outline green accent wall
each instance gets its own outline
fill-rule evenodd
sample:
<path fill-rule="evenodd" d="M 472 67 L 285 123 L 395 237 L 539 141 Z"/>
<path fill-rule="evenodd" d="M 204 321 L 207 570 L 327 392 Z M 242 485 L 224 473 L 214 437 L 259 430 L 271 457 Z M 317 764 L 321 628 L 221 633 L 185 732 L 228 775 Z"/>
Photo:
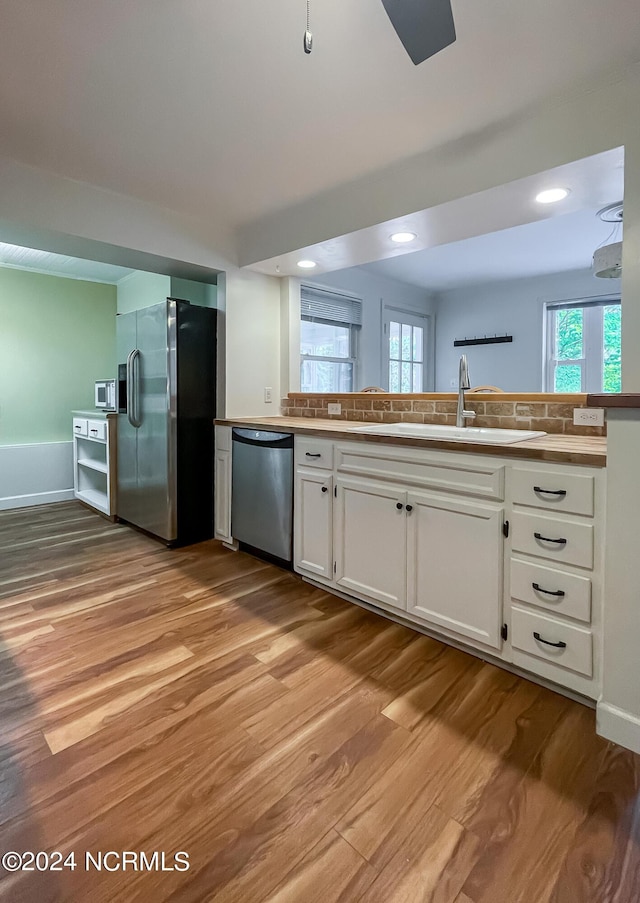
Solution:
<path fill-rule="evenodd" d="M 117 287 L 117 313 L 127 313 L 145 308 L 161 302 L 171 295 L 171 277 L 142 271 L 137 271 L 121 279 Z"/>
<path fill-rule="evenodd" d="M 70 440 L 72 435 L 72 409 L 94 409 L 94 380 L 116 376 L 115 328 L 116 286 L 65 278 L 0 267 L 0 446 Z"/>

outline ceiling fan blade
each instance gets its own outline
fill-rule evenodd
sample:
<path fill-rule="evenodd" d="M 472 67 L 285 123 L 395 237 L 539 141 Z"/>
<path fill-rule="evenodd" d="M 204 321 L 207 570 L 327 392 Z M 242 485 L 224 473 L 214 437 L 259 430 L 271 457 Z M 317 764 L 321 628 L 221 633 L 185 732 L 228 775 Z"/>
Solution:
<path fill-rule="evenodd" d="M 451 44 L 457 39 L 450 0 L 382 0 L 383 5 L 401 41 L 414 64 L 417 65 Z"/>

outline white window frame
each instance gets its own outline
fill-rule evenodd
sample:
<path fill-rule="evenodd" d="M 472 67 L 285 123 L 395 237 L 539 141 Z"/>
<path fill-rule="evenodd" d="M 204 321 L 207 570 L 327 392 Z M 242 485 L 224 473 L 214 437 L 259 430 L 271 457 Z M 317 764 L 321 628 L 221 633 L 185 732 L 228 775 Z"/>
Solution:
<path fill-rule="evenodd" d="M 317 322 L 349 329 L 349 357 L 337 357 L 322 355 L 314 355 L 300 352 L 300 383 L 302 387 L 302 369 L 305 361 L 315 361 L 325 363 L 351 364 L 351 392 L 357 391 L 357 381 L 359 374 L 359 335 L 362 323 L 350 323 L 345 320 L 323 316 L 310 316 L 305 314 L 303 310 L 303 303 L 301 298 L 301 306 L 300 321 Z M 360 305 L 360 321 L 362 316 L 361 310 L 362 299 L 353 294 L 314 284 L 301 284 L 301 293 L 305 286 L 319 294 L 326 294 L 329 302 L 333 299 L 343 299 L 348 302 Z"/>
<path fill-rule="evenodd" d="M 550 393 L 555 393 L 555 371 L 558 366 L 581 365 L 581 392 L 598 394 L 603 392 L 603 361 L 604 341 L 602 308 L 622 302 L 619 294 L 557 302 L 545 302 L 544 309 L 544 349 L 544 358 L 543 391 Z M 555 356 L 555 311 L 569 308 L 583 308 L 583 356 L 577 359 L 558 362 Z"/>

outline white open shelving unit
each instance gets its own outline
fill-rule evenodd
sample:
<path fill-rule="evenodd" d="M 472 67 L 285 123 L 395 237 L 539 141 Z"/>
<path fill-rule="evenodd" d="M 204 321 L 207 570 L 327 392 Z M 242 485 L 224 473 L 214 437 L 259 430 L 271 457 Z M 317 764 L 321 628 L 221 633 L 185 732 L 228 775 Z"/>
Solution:
<path fill-rule="evenodd" d="M 75 411 L 73 415 L 74 453 L 74 494 L 77 499 L 109 517 L 115 517 L 115 441 L 116 419 L 115 414 Z"/>

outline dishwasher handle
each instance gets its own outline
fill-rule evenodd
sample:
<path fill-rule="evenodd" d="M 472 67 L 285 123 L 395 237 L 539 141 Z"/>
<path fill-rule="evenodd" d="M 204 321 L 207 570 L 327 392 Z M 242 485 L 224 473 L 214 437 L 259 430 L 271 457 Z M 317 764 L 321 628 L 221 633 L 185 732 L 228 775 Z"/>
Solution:
<path fill-rule="evenodd" d="M 232 433 L 232 440 L 239 443 L 254 446 L 266 448 L 293 448 L 293 434 L 261 430 L 238 428 L 233 428 Z"/>

